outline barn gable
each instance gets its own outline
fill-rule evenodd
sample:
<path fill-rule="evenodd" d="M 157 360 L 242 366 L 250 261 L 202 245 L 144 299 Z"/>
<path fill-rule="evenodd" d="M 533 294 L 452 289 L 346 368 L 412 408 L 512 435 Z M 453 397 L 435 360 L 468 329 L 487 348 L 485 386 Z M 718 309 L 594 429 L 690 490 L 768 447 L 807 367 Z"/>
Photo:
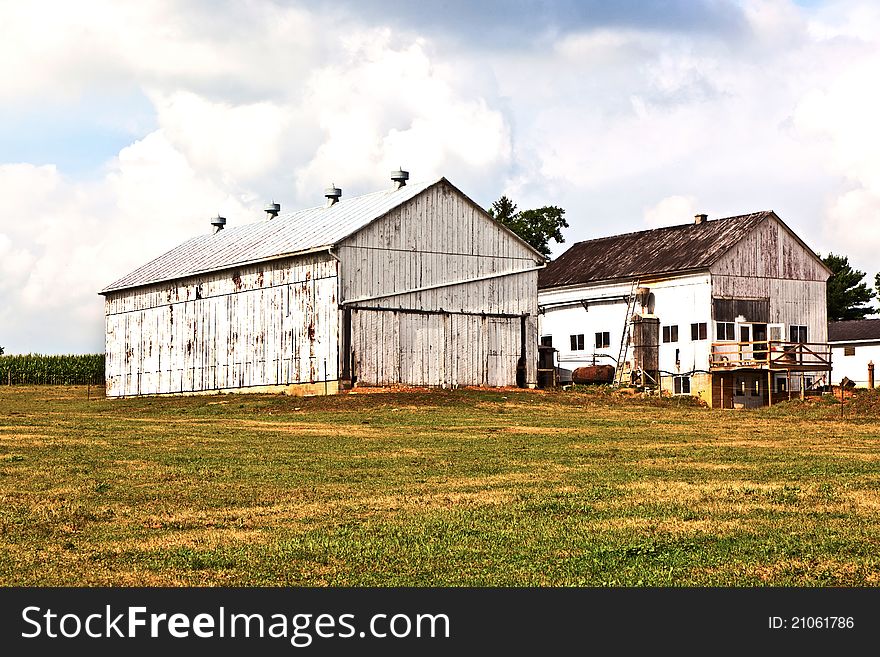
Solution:
<path fill-rule="evenodd" d="M 814 251 L 807 246 L 773 211 L 765 213 L 765 217 L 728 249 L 711 265 L 710 270 L 713 275 L 724 275 L 775 278 L 795 280 L 825 282 L 831 273 Z"/>
<path fill-rule="evenodd" d="M 519 270 L 532 270 L 546 258 L 494 219 L 445 179 L 436 183 L 338 243 L 336 252 L 345 265 L 342 271 L 342 298 L 345 303 L 382 294 L 383 298 L 474 279 Z"/>

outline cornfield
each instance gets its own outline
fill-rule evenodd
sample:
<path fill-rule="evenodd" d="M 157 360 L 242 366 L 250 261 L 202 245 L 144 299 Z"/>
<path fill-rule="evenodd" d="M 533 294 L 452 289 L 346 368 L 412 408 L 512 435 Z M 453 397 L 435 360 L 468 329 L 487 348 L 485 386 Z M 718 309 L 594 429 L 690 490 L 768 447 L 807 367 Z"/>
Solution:
<path fill-rule="evenodd" d="M 104 382 L 105 354 L 66 355 L 50 355 L 29 354 L 25 355 L 0 355 L 0 385 L 41 385 L 45 384 L 66 385 L 102 385 Z"/>

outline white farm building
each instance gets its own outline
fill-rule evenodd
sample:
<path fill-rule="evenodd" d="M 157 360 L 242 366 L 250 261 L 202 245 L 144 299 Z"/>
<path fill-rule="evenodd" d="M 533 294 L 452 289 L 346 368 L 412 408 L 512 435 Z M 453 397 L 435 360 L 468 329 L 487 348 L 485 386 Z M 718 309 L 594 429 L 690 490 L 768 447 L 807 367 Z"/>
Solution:
<path fill-rule="evenodd" d="M 829 321 L 828 332 L 828 339 L 831 346 L 833 358 L 833 383 L 838 384 L 845 377 L 852 381 L 857 387 L 871 387 L 876 382 L 871 380 L 870 371 L 880 367 L 880 319 L 862 319 L 862 320 Z"/>
<path fill-rule="evenodd" d="M 772 210 L 709 221 L 707 215 L 698 215 L 692 223 L 578 242 L 539 273 L 540 341 L 557 350 L 557 364 L 562 372 L 592 365 L 612 365 L 620 382 L 638 380 L 672 393 L 698 395 L 713 407 L 747 407 L 767 404 L 805 388 L 827 385 L 831 363 L 827 338 L 826 285 L 830 272 L 816 255 Z"/>
<path fill-rule="evenodd" d="M 321 394 L 351 385 L 476 386 L 533 386 L 536 381 L 537 341 L 537 276 L 546 259 L 492 217 L 444 178 L 421 184 L 406 184 L 407 172 L 395 172 L 390 189 L 340 201 L 341 191 L 330 187 L 325 205 L 282 215 L 271 205 L 266 220 L 230 228 L 218 217 L 214 234 L 198 235 L 104 288 L 106 325 L 106 390 L 109 397 L 218 391 L 274 391 Z"/>

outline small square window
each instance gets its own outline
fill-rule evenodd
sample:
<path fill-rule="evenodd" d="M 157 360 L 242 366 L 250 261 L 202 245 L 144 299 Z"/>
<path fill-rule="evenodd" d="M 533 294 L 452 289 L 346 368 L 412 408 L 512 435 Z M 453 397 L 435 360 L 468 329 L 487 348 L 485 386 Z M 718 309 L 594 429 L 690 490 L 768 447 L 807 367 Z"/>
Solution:
<path fill-rule="evenodd" d="M 675 376 L 673 379 L 673 387 L 675 395 L 689 395 L 691 390 L 690 380 L 690 376 Z"/>
<path fill-rule="evenodd" d="M 691 341 L 703 340 L 707 340 L 707 324 L 704 322 L 700 323 L 691 323 Z"/>
<path fill-rule="evenodd" d="M 610 332 L 595 332 L 595 346 L 597 349 L 606 348 L 610 346 Z"/>
<path fill-rule="evenodd" d="M 678 325 L 672 325 L 670 326 L 664 326 L 662 331 L 663 333 L 663 343 L 678 342 Z"/>
<path fill-rule="evenodd" d="M 545 335 L 540 337 L 540 346 L 553 347 L 553 342 L 552 335 Z"/>
<path fill-rule="evenodd" d="M 732 322 L 716 322 L 716 340 L 728 340 L 730 341 L 735 340 L 735 324 Z"/>
<path fill-rule="evenodd" d="M 790 341 L 794 343 L 807 343 L 807 326 L 803 325 L 790 325 Z"/>
<path fill-rule="evenodd" d="M 855 356 L 855 352 L 856 350 L 855 346 L 845 346 L 843 351 L 843 355 L 846 356 Z"/>
<path fill-rule="evenodd" d="M 584 350 L 584 334 L 578 334 L 576 335 L 570 335 L 570 342 L 572 351 L 580 351 Z"/>

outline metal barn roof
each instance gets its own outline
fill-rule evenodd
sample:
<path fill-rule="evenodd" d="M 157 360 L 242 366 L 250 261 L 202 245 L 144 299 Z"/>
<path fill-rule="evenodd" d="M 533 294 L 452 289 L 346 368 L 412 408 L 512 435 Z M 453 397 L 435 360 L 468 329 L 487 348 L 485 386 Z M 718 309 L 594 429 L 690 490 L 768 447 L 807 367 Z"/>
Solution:
<path fill-rule="evenodd" d="M 214 234 L 207 234 L 194 237 L 114 282 L 102 290 L 101 294 L 243 265 L 275 258 L 318 250 L 332 246 L 437 183 L 445 182 L 445 177 L 430 181 L 409 184 L 397 189 L 389 189 L 361 196 L 341 200 L 328 207 L 322 206 L 281 214 L 276 218 L 224 229 Z"/>
<path fill-rule="evenodd" d="M 539 272 L 539 289 L 589 283 L 604 280 L 624 279 L 650 275 L 705 269 L 709 267 L 767 217 L 777 217 L 773 211 L 763 211 L 714 220 L 642 231 L 578 242 Z"/>
<path fill-rule="evenodd" d="M 832 321 L 828 323 L 828 342 L 865 341 L 876 340 L 880 341 L 880 319 L 863 319 L 856 320 Z"/>

